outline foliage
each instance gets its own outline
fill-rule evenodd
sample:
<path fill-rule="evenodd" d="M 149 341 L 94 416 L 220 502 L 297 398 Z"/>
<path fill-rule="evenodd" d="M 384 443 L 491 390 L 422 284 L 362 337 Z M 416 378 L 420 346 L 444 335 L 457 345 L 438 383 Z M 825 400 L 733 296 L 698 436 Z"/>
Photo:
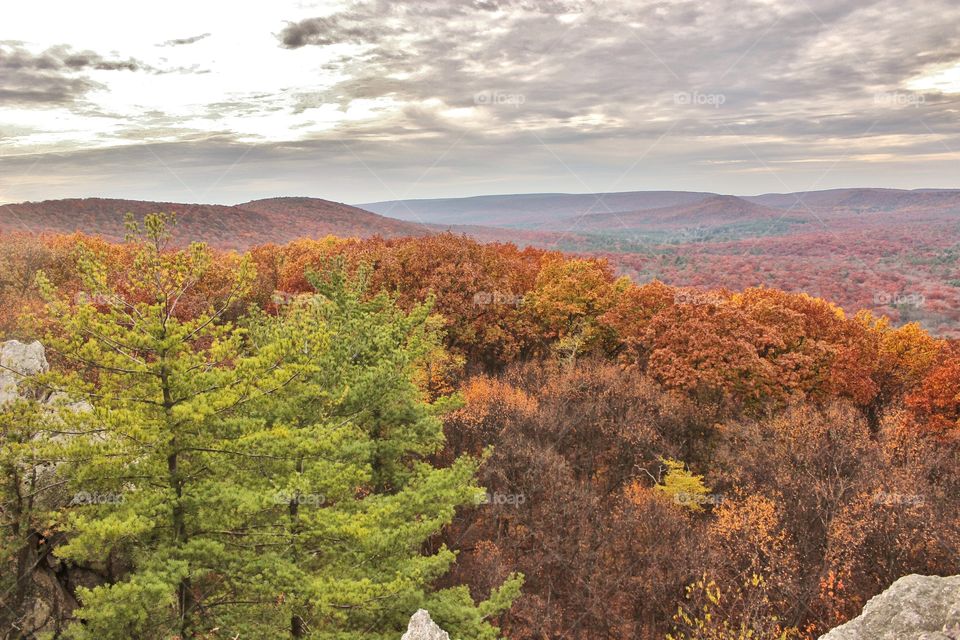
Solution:
<path fill-rule="evenodd" d="M 666 640 L 789 640 L 800 637 L 798 631 L 792 627 L 784 629 L 777 616 L 757 617 L 737 623 L 731 621 L 744 606 L 738 599 L 750 598 L 753 594 L 761 594 L 768 588 L 763 576 L 753 574 L 746 579 L 732 598 L 730 591 L 724 592 L 716 583 L 705 576 L 686 587 L 687 606 L 681 605 L 673 619 L 678 631 L 666 635 Z M 765 596 L 753 597 L 766 605 Z"/>
<path fill-rule="evenodd" d="M 112 243 L 80 235 L 0 239 L 0 324 L 4 336 L 43 336 L 56 373 L 39 379 L 37 390 L 61 390 L 94 406 L 93 412 L 50 411 L 27 399 L 0 413 L 0 461 L 11 480 L 3 489 L 2 580 L 31 587 L 2 601 L 28 603 L 41 582 L 69 596 L 78 585 L 86 627 L 70 630 L 77 637 L 170 632 L 204 637 L 397 637 L 412 610 L 423 605 L 454 636 L 485 638 L 501 633 L 515 640 L 609 637 L 813 637 L 856 614 L 866 601 L 904 573 L 960 573 L 960 481 L 952 471 L 960 460 L 960 368 L 954 343 L 933 337 L 905 311 L 849 314 L 820 297 L 757 286 L 756 262 L 674 244 L 668 257 L 651 250 L 632 274 L 643 280 L 658 273 L 697 288 L 619 278 L 609 261 L 440 234 L 423 238 L 299 240 L 238 253 L 169 245 L 162 219 L 148 218 L 146 242 Z M 852 294 L 840 273 L 810 275 L 792 270 L 773 280 L 848 303 Z M 20 485 L 54 463 L 76 478 L 73 486 Z M 123 496 L 121 503 L 65 506 L 61 490 Z M 871 281 L 854 270 L 853 276 L 878 291 L 906 291 L 906 280 Z M 664 496 L 698 495 L 681 509 Z M 163 409 L 164 386 L 176 402 L 169 417 Z M 66 596 L 56 616 L 67 619 L 74 604 Z M 756 255 L 777 262 L 764 238 Z M 708 280 L 733 284 L 731 290 L 702 288 Z"/>
<path fill-rule="evenodd" d="M 707 502 L 710 489 L 703 484 L 703 475 L 696 475 L 688 470 L 683 462 L 668 458 L 660 460 L 666 468 L 666 474 L 660 483 L 656 484 L 654 488 L 662 493 L 675 503 L 692 511 L 698 512 L 703 511 L 703 503 Z"/>

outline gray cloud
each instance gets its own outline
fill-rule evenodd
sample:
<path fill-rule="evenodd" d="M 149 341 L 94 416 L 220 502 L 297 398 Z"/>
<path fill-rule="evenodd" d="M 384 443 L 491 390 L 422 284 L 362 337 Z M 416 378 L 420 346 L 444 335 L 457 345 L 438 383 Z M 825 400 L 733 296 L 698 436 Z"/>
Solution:
<path fill-rule="evenodd" d="M 919 111 L 888 109 L 876 95 L 902 90 L 903 83 L 937 62 L 960 61 L 960 4 L 947 0 L 907 6 L 893 0 L 778 2 L 743 2 L 739 0 L 680 0 L 673 2 L 609 2 L 601 0 L 534 2 L 504 0 L 464 3 L 430 0 L 404 3 L 372 0 L 331 15 L 290 24 L 278 36 L 286 49 L 347 43 L 365 46 L 360 53 L 331 65 L 348 78 L 326 90 L 302 98 L 301 107 L 327 102 L 345 105 L 356 99 L 389 98 L 413 103 L 438 99 L 450 107 L 477 107 L 478 93 L 489 101 L 480 105 L 496 123 L 486 131 L 562 128 L 579 118 L 610 121 L 599 126 L 613 135 L 628 134 L 645 120 L 658 119 L 675 123 L 681 132 L 712 134 L 733 128 L 740 132 L 766 133 L 781 120 L 789 121 L 796 135 L 862 134 L 878 120 L 887 131 L 915 132 Z M 932 95 L 924 98 L 924 115 L 936 116 L 952 98 Z M 709 101 L 712 95 L 723 101 L 720 109 L 698 108 L 697 99 Z M 677 94 L 690 96 L 691 104 L 677 104 Z"/>
<path fill-rule="evenodd" d="M 187 202 L 235 203 L 278 194 L 308 195 L 347 202 L 525 192 L 594 192 L 639 189 L 688 189 L 743 194 L 856 186 L 919 187 L 956 187 L 956 157 L 943 157 L 945 146 L 960 150 L 960 132 L 945 133 L 942 138 L 918 137 L 908 143 L 876 142 L 869 152 L 891 156 L 887 161 L 860 163 L 845 146 L 829 143 L 829 134 L 803 142 L 800 162 L 796 140 L 787 133 L 774 141 L 761 142 L 735 133 L 699 144 L 691 154 L 691 137 L 683 132 L 666 135 L 658 122 L 638 125 L 620 139 L 601 131 L 551 131 L 490 135 L 446 129 L 429 118 L 410 114 L 410 120 L 355 128 L 348 137 L 334 133 L 318 139 L 278 143 L 244 143 L 228 131 L 210 134 L 182 131 L 179 143 L 138 145 L 56 154 L 0 157 L 0 170 L 7 192 L 19 200 L 95 196 Z M 427 137 L 411 135 L 414 126 L 444 133 Z M 131 141 L 139 135 L 131 129 Z"/>
<path fill-rule="evenodd" d="M 24 70 L 43 71 L 76 71 L 88 69 L 105 70 L 137 70 L 141 65 L 133 59 L 123 60 L 109 60 L 91 51 L 73 51 L 69 45 L 59 45 L 48 49 L 38 54 L 32 54 L 19 43 L 9 42 L 0 42 L 0 64 L 5 70 L 20 71 Z"/>
<path fill-rule="evenodd" d="M 191 37 L 178 39 L 170 39 L 156 46 L 164 47 L 179 46 L 193 44 L 211 36 L 210 32 Z"/>
<path fill-rule="evenodd" d="M 140 63 L 132 59 L 123 60 L 109 59 L 90 51 L 75 51 L 66 45 L 55 46 L 37 54 L 31 53 L 18 42 L 0 42 L 0 104 L 41 106 L 68 104 L 83 96 L 88 92 L 102 86 L 82 73 L 92 71 L 136 71 L 143 68 Z"/>
<path fill-rule="evenodd" d="M 278 36 L 284 47 L 294 49 L 310 45 L 322 46 L 341 43 L 351 43 L 356 44 L 375 43 L 387 37 L 415 34 L 420 30 L 431 25 L 443 26 L 446 21 L 482 14 L 490 14 L 503 11 L 519 11 L 550 15 L 583 11 L 583 3 L 563 0 L 520 1 L 516 0 L 474 0 L 470 2 L 451 2 L 444 0 L 423 0 L 416 2 L 399 3 L 386 0 L 375 0 L 371 2 L 356 4 L 348 10 L 323 17 L 311 18 L 288 24 Z"/>
<path fill-rule="evenodd" d="M 374 42 L 380 37 L 392 31 L 381 25 L 370 27 L 364 25 L 364 21 L 354 14 L 343 14 L 325 18 L 313 18 L 294 23 L 289 23 L 281 32 L 279 37 L 284 47 L 294 49 L 309 45 L 327 45 L 345 42 L 358 43 Z"/>

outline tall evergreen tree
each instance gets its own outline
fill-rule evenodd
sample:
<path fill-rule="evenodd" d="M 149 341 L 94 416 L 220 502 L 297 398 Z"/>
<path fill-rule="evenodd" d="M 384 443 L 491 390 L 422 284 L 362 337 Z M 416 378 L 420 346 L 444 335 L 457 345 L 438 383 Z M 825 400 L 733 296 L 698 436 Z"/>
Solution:
<path fill-rule="evenodd" d="M 219 306 L 186 318 L 179 315 L 181 301 L 202 281 L 211 264 L 211 254 L 202 244 L 178 251 L 168 250 L 170 217 L 162 215 L 146 216 L 143 231 L 131 223 L 138 249 L 133 267 L 118 284 L 107 276 L 107 266 L 86 250 L 78 259 L 84 295 L 63 297 L 40 278 L 56 328 L 45 338 L 49 353 L 71 370 L 50 374 L 47 385 L 92 404 L 93 412 L 61 414 L 78 435 L 65 444 L 60 473 L 72 479 L 79 499 L 65 512 L 61 525 L 69 539 L 56 553 L 63 559 L 101 568 L 107 583 L 78 593 L 82 606 L 69 634 L 75 638 L 205 638 L 218 624 L 218 607 L 231 600 L 244 560 L 231 549 L 225 532 L 243 520 L 245 494 L 223 480 L 225 473 L 241 456 L 232 449 L 247 429 L 241 406 L 283 385 L 282 356 L 267 345 L 251 356 L 245 348 L 245 331 L 221 319 L 253 276 L 245 262 L 236 273 L 232 294 Z"/>
<path fill-rule="evenodd" d="M 294 354 L 286 366 L 296 374 L 281 392 L 253 404 L 264 425 L 243 443 L 252 451 L 266 451 L 272 455 L 251 460 L 249 477 L 260 481 L 264 495 L 273 497 L 274 507 L 264 512 L 256 531 L 263 532 L 262 589 L 283 592 L 290 618 L 290 636 L 317 638 L 398 638 L 412 612 L 423 606 L 456 638 L 497 638 L 496 630 L 486 621 L 507 608 L 519 591 L 520 579 L 514 576 L 477 606 L 465 587 L 435 591 L 431 585 L 448 570 L 456 555 L 444 546 L 421 554 L 431 537 L 452 520 L 456 507 L 476 504 L 484 493 L 472 483 L 477 461 L 463 457 L 448 468 L 435 468 L 426 459 L 444 445 L 440 415 L 452 404 L 446 398 L 431 404 L 413 381 L 439 346 L 441 319 L 430 314 L 431 304 L 416 305 L 409 313 L 402 312 L 387 295 L 365 296 L 363 274 L 348 281 L 341 268 L 332 268 L 323 279 L 315 275 L 310 278 L 319 293 L 296 299 L 279 318 L 259 317 L 251 331 L 257 344 L 281 343 L 279 348 Z"/>

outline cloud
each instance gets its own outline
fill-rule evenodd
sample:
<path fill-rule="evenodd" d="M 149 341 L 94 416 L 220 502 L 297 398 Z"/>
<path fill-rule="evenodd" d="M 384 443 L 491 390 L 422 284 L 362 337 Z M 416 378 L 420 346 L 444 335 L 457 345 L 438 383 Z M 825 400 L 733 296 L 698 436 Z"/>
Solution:
<path fill-rule="evenodd" d="M 900 91 L 906 82 L 934 63 L 960 59 L 960 35 L 949 26 L 960 20 L 960 7 L 950 0 L 936 0 L 924 5 L 903 5 L 892 0 L 865 0 L 856 4 L 835 0 L 786 1 L 684 0 L 656 2 L 485 0 L 468 3 L 428 0 L 412 3 L 371 0 L 329 15 L 289 23 L 277 38 L 286 49 L 347 44 L 362 48 L 327 65 L 344 79 L 309 96 L 300 105 L 333 102 L 345 107 L 355 100 L 389 99 L 406 105 L 411 131 L 423 131 L 425 112 L 472 109 L 483 116 L 461 120 L 463 127 L 478 126 L 491 135 L 532 130 L 544 135 L 565 132 L 573 138 L 592 129 L 625 138 L 651 120 L 671 123 L 676 132 L 696 136 L 736 131 L 740 135 L 767 135 L 786 125 L 791 136 L 862 135 L 876 122 L 879 127 L 914 131 L 918 123 L 918 111 L 891 110 L 878 95 Z M 925 99 L 925 114 L 942 121 L 943 97 L 932 95 Z M 436 117 L 438 132 L 450 123 Z"/>
<path fill-rule="evenodd" d="M 203 34 L 191 37 L 179 39 L 171 39 L 157 45 L 160 47 L 166 47 L 187 45 L 195 43 L 211 36 L 212 34 L 208 32 Z"/>
<path fill-rule="evenodd" d="M 323 17 L 306 19 L 295 23 L 288 23 L 279 36 L 283 46 L 287 48 L 294 49 L 310 45 L 328 45 L 347 42 L 359 44 L 373 42 L 392 31 L 383 25 L 366 26 L 359 14 L 342 14 L 329 17 Z"/>
<path fill-rule="evenodd" d="M 108 59 L 91 51 L 75 51 L 67 45 L 54 46 L 36 54 L 31 52 L 19 43 L 7 41 L 0 43 L 0 104 L 19 106 L 61 105 L 73 102 L 92 90 L 104 86 L 90 79 L 84 72 L 95 71 L 137 71 L 144 67 L 134 59 L 120 60 Z"/>
<path fill-rule="evenodd" d="M 445 20 L 467 17 L 471 15 L 499 16 L 501 12 L 515 11 L 534 12 L 546 15 L 556 15 L 581 10 L 581 3 L 564 0 L 541 0 L 537 2 L 512 0 L 475 0 L 464 2 L 453 2 L 445 0 L 421 0 L 415 3 L 397 3 L 386 0 L 375 1 L 355 4 L 350 9 L 327 16 L 309 18 L 296 22 L 289 22 L 278 36 L 284 48 L 295 49 L 310 45 L 324 46 L 343 43 L 362 44 L 375 43 L 385 38 L 415 34 L 432 23 L 443 26 Z"/>
<path fill-rule="evenodd" d="M 109 60 L 91 51 L 73 51 L 69 45 L 60 45 L 52 47 L 38 54 L 31 53 L 19 43 L 7 41 L 0 43 L 0 68 L 16 71 L 21 70 L 46 71 L 76 71 L 88 69 L 105 70 L 137 70 L 142 65 L 133 59 L 123 60 Z"/>
<path fill-rule="evenodd" d="M 229 202 L 229 191 L 268 181 L 286 192 L 320 194 L 310 176 L 329 169 L 328 195 L 355 201 L 498 191 L 682 188 L 742 193 L 796 189 L 845 184 L 956 185 L 948 170 L 960 151 L 960 94 L 938 93 L 936 76 L 960 61 L 960 4 L 953 0 L 906 3 L 898 0 L 596 0 L 343 0 L 340 10 L 310 15 L 304 3 L 278 3 L 244 23 L 199 22 L 195 32 L 215 29 L 218 36 L 201 46 L 136 53 L 138 60 L 98 56 L 82 48 L 30 54 L 14 43 L 0 50 L 0 104 L 67 105 L 76 114 L 91 88 L 108 87 L 103 109 L 117 115 L 92 143 L 83 120 L 58 142 L 41 123 L 0 120 L 0 131 L 26 141 L 21 149 L 72 153 L 46 166 L 59 172 L 75 161 L 79 175 L 103 165 L 111 180 L 124 181 L 128 167 L 139 166 L 137 185 L 163 182 L 152 154 L 133 148 L 138 141 L 182 143 L 179 152 L 199 159 L 189 170 L 205 176 L 231 166 L 235 144 L 254 142 L 256 148 L 219 184 Z M 155 74 L 148 83 L 119 81 L 135 70 Z M 84 156 L 71 152 L 116 144 L 117 149 Z M 170 34 L 168 28 L 142 41 L 156 43 Z M 170 48 L 204 37 L 165 41 Z"/>

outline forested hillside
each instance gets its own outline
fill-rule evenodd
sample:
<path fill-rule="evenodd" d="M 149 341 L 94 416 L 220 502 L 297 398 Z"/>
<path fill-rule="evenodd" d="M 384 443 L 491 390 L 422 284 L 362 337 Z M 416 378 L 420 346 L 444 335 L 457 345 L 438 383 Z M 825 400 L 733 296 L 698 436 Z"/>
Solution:
<path fill-rule="evenodd" d="M 431 232 L 421 225 L 388 218 L 351 206 L 316 198 L 286 197 L 252 201 L 232 206 L 204 204 L 169 203 L 103 198 L 70 199 L 0 205 L 0 232 L 37 233 L 46 232 L 65 233 L 82 232 L 122 241 L 126 232 L 124 224 L 125 215 L 131 213 L 140 217 L 156 211 L 177 213 L 179 223 L 174 231 L 174 238 L 181 246 L 193 241 L 202 241 L 219 248 L 240 250 L 268 242 L 286 242 L 302 237 L 321 237 L 332 234 L 344 237 L 378 235 L 385 237 L 423 235 Z"/>
<path fill-rule="evenodd" d="M 678 288 L 647 277 L 631 281 L 606 260 L 445 234 L 391 239 L 304 239 L 237 252 L 169 243 L 170 218 L 151 215 L 124 244 L 84 235 L 0 236 L 0 340 L 41 340 L 51 371 L 19 380 L 21 397 L 0 412 L 0 462 L 9 481 L 0 492 L 0 621 L 28 637 L 39 630 L 68 638 L 398 638 L 412 612 L 423 606 L 453 638 L 809 639 L 858 614 L 866 601 L 905 574 L 960 574 L 960 348 L 911 322 L 898 326 L 869 312 L 847 313 L 827 299 L 770 288 Z M 61 594 L 53 607 L 45 597 L 47 587 Z"/>
<path fill-rule="evenodd" d="M 932 335 L 957 338 L 960 316 L 960 190 L 839 189 L 822 191 L 742 197 L 698 192 L 645 191 L 602 194 L 531 194 L 369 203 L 371 211 L 316 198 L 269 198 L 231 206 L 163 203 L 92 198 L 0 205 L 0 232 L 81 232 L 117 240 L 124 238 L 124 213 L 144 214 L 159 210 L 177 212 L 179 219 L 174 239 L 183 245 L 194 239 L 220 249 L 246 250 L 259 245 L 322 237 L 395 238 L 454 232 L 482 242 L 505 242 L 608 259 L 618 273 L 642 282 L 654 279 L 674 286 L 736 290 L 761 286 L 828 299 L 852 314 L 866 308 L 899 324 L 917 322 Z"/>
<path fill-rule="evenodd" d="M 698 192 L 654 191 L 584 194 L 526 194 L 370 203 L 359 206 L 395 217 L 426 222 L 469 222 L 537 236 L 511 238 L 531 244 L 608 258 L 622 272 L 641 282 L 655 278 L 671 285 L 738 289 L 763 286 L 827 298 L 852 313 L 865 308 L 901 323 L 916 321 L 936 335 L 956 337 L 960 311 L 960 190 L 928 189 L 909 190 L 864 188 L 745 196 L 735 196 Z M 488 228 L 485 239 L 495 239 Z"/>

